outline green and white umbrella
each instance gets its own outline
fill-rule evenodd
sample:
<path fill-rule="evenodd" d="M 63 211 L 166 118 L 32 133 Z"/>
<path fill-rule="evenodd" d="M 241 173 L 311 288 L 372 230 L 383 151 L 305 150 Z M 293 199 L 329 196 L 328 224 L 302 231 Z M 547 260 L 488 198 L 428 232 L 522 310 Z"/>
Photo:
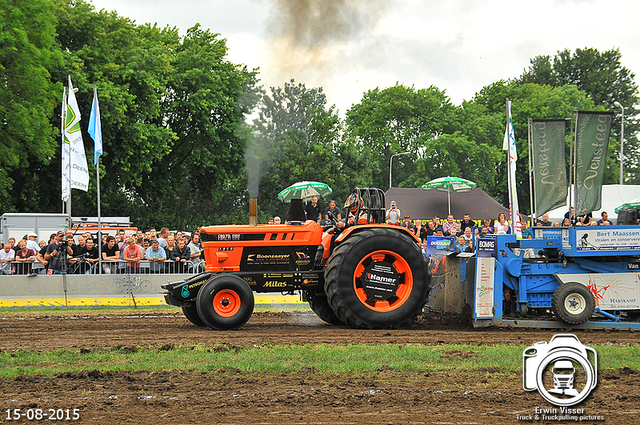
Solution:
<path fill-rule="evenodd" d="M 313 196 L 323 197 L 332 193 L 332 189 L 325 183 L 313 181 L 302 181 L 294 184 L 281 191 L 278 195 L 278 198 L 283 202 L 291 202 L 292 199 L 301 199 L 304 201 L 308 201 Z"/>
<path fill-rule="evenodd" d="M 438 191 L 448 192 L 448 206 L 449 214 L 451 213 L 450 198 L 451 192 L 468 192 L 474 189 L 477 185 L 476 183 L 462 178 L 448 176 L 435 179 L 428 182 L 421 186 L 422 189 L 427 190 L 434 189 Z"/>
<path fill-rule="evenodd" d="M 622 210 L 627 208 L 636 209 L 640 208 L 640 197 L 636 199 L 628 202 L 626 202 L 619 206 L 615 208 L 615 212 L 618 213 Z"/>

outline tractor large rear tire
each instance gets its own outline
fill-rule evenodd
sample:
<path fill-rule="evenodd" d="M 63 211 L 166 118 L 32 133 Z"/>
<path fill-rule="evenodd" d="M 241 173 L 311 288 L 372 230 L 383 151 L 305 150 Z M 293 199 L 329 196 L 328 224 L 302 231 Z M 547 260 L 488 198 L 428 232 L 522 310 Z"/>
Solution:
<path fill-rule="evenodd" d="M 333 310 L 341 321 L 351 327 L 368 329 L 398 327 L 409 323 L 420 313 L 425 303 L 429 289 L 429 279 L 426 260 L 417 243 L 409 236 L 396 229 L 375 228 L 361 231 L 350 236 L 336 247 L 328 262 L 325 271 L 325 292 Z"/>
<path fill-rule="evenodd" d="M 236 276 L 227 274 L 215 276 L 205 283 L 198 293 L 196 301 L 198 316 L 202 319 L 205 324 L 211 328 L 219 330 L 231 330 L 240 328 L 248 321 L 252 314 L 254 306 L 254 299 L 252 290 L 244 280 Z"/>
<path fill-rule="evenodd" d="M 183 313 L 188 320 L 194 325 L 202 327 L 207 326 L 198 315 L 196 303 L 194 302 L 183 305 L 182 308 Z"/>
<path fill-rule="evenodd" d="M 305 292 L 305 297 L 311 308 L 319 318 L 327 323 L 334 325 L 343 325 L 343 323 L 337 316 L 330 305 L 325 293 L 310 290 Z"/>

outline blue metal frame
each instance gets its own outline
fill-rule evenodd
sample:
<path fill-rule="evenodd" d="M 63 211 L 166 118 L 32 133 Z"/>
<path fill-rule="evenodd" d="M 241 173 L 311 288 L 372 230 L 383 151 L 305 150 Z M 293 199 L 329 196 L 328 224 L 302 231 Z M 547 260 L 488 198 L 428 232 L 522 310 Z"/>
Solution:
<path fill-rule="evenodd" d="M 635 246 L 622 239 L 621 247 L 615 246 L 619 241 L 612 237 L 614 241 L 607 245 L 608 235 L 636 238 L 640 236 L 640 226 L 617 226 L 593 227 L 537 227 L 533 229 L 536 239 L 528 239 L 518 240 L 515 235 L 499 235 L 490 239 L 479 239 L 479 246 L 484 240 L 492 249 L 481 249 L 477 251 L 478 256 L 490 256 L 495 258 L 494 291 L 494 313 L 491 319 L 478 318 L 474 310 L 474 326 L 502 325 L 517 326 L 589 328 L 616 327 L 640 329 L 640 322 L 621 322 L 619 312 L 609 312 L 598 309 L 594 312 L 604 317 L 604 321 L 592 320 L 581 325 L 566 325 L 559 321 L 537 320 L 512 320 L 503 318 L 504 291 L 511 290 L 516 294 L 515 302 L 519 305 L 525 305 L 529 309 L 550 310 L 554 291 L 561 285 L 558 275 L 600 273 L 627 273 L 635 270 L 630 267 L 640 259 L 640 243 Z M 593 247 L 589 246 L 577 247 L 581 240 L 602 236 L 605 245 Z M 533 249 L 535 253 L 542 252 L 548 258 L 525 259 L 524 254 L 526 249 Z"/>

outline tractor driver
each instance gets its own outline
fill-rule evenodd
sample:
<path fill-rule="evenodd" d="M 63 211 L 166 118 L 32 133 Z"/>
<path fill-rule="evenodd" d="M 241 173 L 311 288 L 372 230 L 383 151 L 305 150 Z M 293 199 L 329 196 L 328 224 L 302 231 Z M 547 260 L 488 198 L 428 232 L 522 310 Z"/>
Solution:
<path fill-rule="evenodd" d="M 337 220 L 335 224 L 339 229 L 352 226 L 352 225 L 356 224 L 356 213 L 358 216 L 357 223 L 367 223 L 367 214 L 365 211 L 361 211 L 358 215 L 358 210 L 364 208 L 364 202 L 356 193 L 352 193 L 347 199 L 344 204 L 344 207 L 347 211 L 347 217 L 341 220 Z M 330 230 L 329 232 L 331 233 L 334 231 Z"/>
<path fill-rule="evenodd" d="M 367 223 L 367 212 L 362 210 L 364 206 L 364 202 L 356 193 L 352 193 L 345 202 L 344 207 L 348 211 L 348 215 L 346 218 L 346 226 L 351 226 L 356 224 L 356 220 L 358 224 Z M 356 214 L 359 216 L 356 219 Z M 358 214 L 358 209 L 360 211 Z"/>

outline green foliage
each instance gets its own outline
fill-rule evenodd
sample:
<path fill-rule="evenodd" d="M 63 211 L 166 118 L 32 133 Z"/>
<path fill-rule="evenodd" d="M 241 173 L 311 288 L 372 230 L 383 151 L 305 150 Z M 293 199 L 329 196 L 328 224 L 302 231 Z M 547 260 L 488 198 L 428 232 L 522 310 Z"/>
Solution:
<path fill-rule="evenodd" d="M 307 89 L 304 84 L 297 84 L 292 80 L 280 88 L 271 87 L 271 95 L 264 94 L 259 109 L 259 117 L 254 123 L 254 133 L 251 146 L 246 157 L 249 182 L 249 191 L 255 196 L 259 187 L 260 209 L 271 215 L 285 215 L 289 206 L 277 200 L 277 194 L 291 184 L 304 180 L 321 181 L 328 184 L 334 190 L 333 197 L 337 199 L 344 199 L 354 186 L 363 182 L 361 161 L 357 151 L 339 140 L 341 135 L 341 124 L 334 106 L 326 108 L 326 97 L 320 88 Z M 328 199 L 320 202 L 324 208 L 328 205 Z"/>
<path fill-rule="evenodd" d="M 640 183 L 640 175 L 636 172 L 640 159 L 637 136 L 640 126 L 636 117 L 640 111 L 638 109 L 638 86 L 635 81 L 635 75 L 621 63 L 622 56 L 618 48 L 601 52 L 593 48 L 578 49 L 573 53 L 567 49 L 560 51 L 552 58 L 548 56 L 537 56 L 531 60 L 531 65 L 516 82 L 521 84 L 532 83 L 550 85 L 554 87 L 573 85 L 588 94 L 595 106 L 607 110 L 621 111 L 612 104 L 617 100 L 625 109 L 625 182 L 636 184 Z M 607 157 L 607 172 L 604 177 L 604 184 L 619 183 L 619 174 L 615 170 L 619 170 L 621 119 L 621 115 L 616 115 L 612 129 L 612 136 Z"/>
<path fill-rule="evenodd" d="M 385 188 L 392 184 L 403 186 L 406 179 L 416 171 L 415 160 L 421 157 L 425 143 L 453 130 L 446 118 L 454 111 L 454 107 L 444 92 L 433 86 L 426 89 L 418 89 L 397 84 L 395 86 L 380 90 L 376 88 L 365 93 L 360 103 L 354 105 L 346 112 L 347 139 L 350 144 L 363 153 L 371 173 L 371 185 L 378 187 Z M 410 156 L 401 156 L 394 158 L 394 164 L 390 164 L 391 155 L 402 152 L 411 152 Z M 394 166 L 394 182 L 389 182 L 387 175 L 390 166 Z M 404 182 L 399 185 L 395 182 Z"/>
<path fill-rule="evenodd" d="M 130 216 L 135 225 L 191 229 L 199 225 L 247 222 L 249 193 L 259 194 L 261 222 L 269 215 L 286 215 L 287 205 L 277 200 L 277 192 L 300 180 L 317 180 L 329 183 L 339 204 L 355 186 L 389 187 L 390 158 L 397 153 L 410 152 L 393 158 L 393 186 L 414 188 L 433 178 L 449 175 L 472 179 L 502 204 L 507 205 L 506 154 L 501 150 L 505 126 L 505 98 L 510 97 L 519 156 L 517 178 L 522 211 L 528 211 L 527 118 L 569 118 L 572 110 L 613 109 L 613 100 L 625 106 L 625 166 L 627 183 L 640 183 L 637 116 L 638 90 L 633 73 L 622 65 L 618 49 L 601 52 L 591 48 L 561 51 L 555 56 L 536 56 L 518 80 L 496 82 L 481 89 L 472 100 L 455 107 L 443 90 L 400 85 L 370 90 L 340 120 L 334 106 L 328 106 L 322 88 L 309 88 L 292 80 L 266 94 L 258 84 L 257 71 L 228 61 L 226 40 L 217 34 L 194 25 L 182 36 L 177 28 L 140 25 L 114 12 L 96 11 L 87 0 L 0 0 L 0 157 L 0 212 L 60 212 L 60 157 L 59 116 L 61 92 L 69 74 L 77 91 L 86 153 L 92 158 L 93 142 L 86 132 L 94 85 L 98 88 L 102 118 L 104 152 L 100 163 L 102 216 Z M 96 179 L 92 165 L 89 192 L 73 191 L 73 216 L 94 216 L 97 212 Z M 620 115 L 614 124 L 604 183 L 618 182 Z M 245 120 L 259 103 L 258 118 L 250 125 Z"/>
<path fill-rule="evenodd" d="M 61 85 L 53 82 L 50 77 L 50 69 L 60 63 L 60 52 L 54 48 L 56 20 L 51 2 L 47 0 L 0 0 L 0 90 L 0 211 L 18 211 L 29 205 L 35 205 L 39 194 L 43 191 L 39 184 L 33 181 L 32 173 L 48 164 L 56 149 L 56 131 L 50 121 L 57 98 L 61 97 Z"/>

